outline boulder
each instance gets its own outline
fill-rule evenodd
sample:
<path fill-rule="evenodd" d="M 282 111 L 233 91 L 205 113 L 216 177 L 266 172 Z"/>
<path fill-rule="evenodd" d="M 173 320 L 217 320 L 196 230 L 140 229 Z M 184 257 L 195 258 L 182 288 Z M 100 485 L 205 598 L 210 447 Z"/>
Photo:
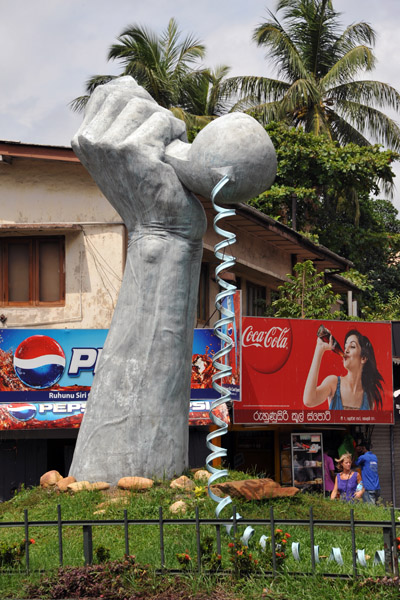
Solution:
<path fill-rule="evenodd" d="M 47 488 L 55 486 L 60 479 L 62 479 L 62 477 L 59 472 L 55 470 L 51 470 L 42 475 L 40 479 L 40 486 L 44 488 Z"/>
<path fill-rule="evenodd" d="M 148 489 L 152 487 L 154 482 L 150 479 L 142 477 L 122 477 L 118 482 L 118 487 L 122 489 L 133 490 L 143 490 Z"/>
<path fill-rule="evenodd" d="M 187 507 L 184 501 L 180 500 L 171 505 L 169 509 L 171 513 L 176 514 L 185 514 L 187 509 Z"/>
<path fill-rule="evenodd" d="M 299 492 L 299 489 L 294 487 L 282 487 L 272 479 L 266 478 L 264 479 L 255 479 L 236 481 L 230 481 L 218 484 L 218 483 L 212 485 L 211 489 L 216 495 L 221 496 L 229 495 L 233 498 L 243 498 L 247 500 L 260 500 L 270 498 L 293 496 Z"/>
<path fill-rule="evenodd" d="M 91 483 L 90 488 L 92 490 L 98 490 L 102 491 L 106 490 L 110 488 L 110 484 L 106 482 L 102 481 L 99 481 Z"/>
<path fill-rule="evenodd" d="M 182 476 L 170 482 L 170 487 L 174 489 L 180 489 L 188 491 L 193 491 L 196 487 L 194 482 L 186 476 L 182 474 Z"/>
<path fill-rule="evenodd" d="M 62 492 L 66 492 L 69 484 L 77 482 L 76 481 L 76 479 L 72 476 L 67 476 L 69 477 L 61 478 L 56 484 L 56 486 L 58 490 Z"/>
<path fill-rule="evenodd" d="M 194 473 L 194 480 L 199 481 L 207 482 L 211 475 L 211 473 L 206 470 L 202 469 L 200 469 Z"/>
<path fill-rule="evenodd" d="M 88 490 L 92 489 L 90 487 L 91 485 L 89 481 L 79 481 L 68 484 L 67 489 L 72 492 L 74 493 L 79 492 L 84 490 Z"/>
<path fill-rule="evenodd" d="M 106 490 L 110 488 L 110 484 L 106 482 L 100 482 L 102 481 L 90 483 L 87 481 L 80 481 L 78 482 L 73 482 L 68 484 L 67 489 L 74 492 L 77 492 L 85 490 L 89 491 L 102 490 Z"/>

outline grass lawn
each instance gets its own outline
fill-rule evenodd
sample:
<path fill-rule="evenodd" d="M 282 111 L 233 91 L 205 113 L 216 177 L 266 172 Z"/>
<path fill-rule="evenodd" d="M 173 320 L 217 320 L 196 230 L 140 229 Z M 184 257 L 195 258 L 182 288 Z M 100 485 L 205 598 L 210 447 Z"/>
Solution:
<path fill-rule="evenodd" d="M 57 527 L 30 525 L 28 535 L 35 541 L 30 547 L 30 574 L 26 573 L 24 557 L 19 568 L 3 568 L 0 575 L 0 598 L 31 598 L 35 597 L 64 598 L 85 597 L 165 599 L 186 598 L 225 600 L 261 598 L 289 600 L 331 598 L 399 598 L 399 582 L 386 576 L 384 566 L 372 564 L 376 551 L 383 549 L 382 526 L 356 528 L 356 548 L 365 551 L 367 567 L 358 566 L 358 577 L 343 578 L 353 573 L 351 528 L 347 526 L 315 525 L 314 544 L 319 546 L 319 561 L 312 576 L 310 529 L 308 525 L 281 524 L 280 520 L 309 519 L 311 506 L 315 520 L 350 520 L 350 508 L 354 508 L 355 521 L 391 521 L 390 507 L 335 502 L 310 494 L 299 494 L 295 497 L 251 502 L 234 500 L 237 510 L 244 519 L 269 519 L 272 505 L 276 529 L 281 529 L 285 540 L 279 549 L 286 556 L 278 559 L 278 575 L 273 578 L 265 572 L 271 571 L 271 551 L 263 552 L 259 538 L 272 535 L 270 526 L 253 524 L 255 532 L 245 549 L 221 528 L 221 558 L 217 557 L 214 525 L 201 525 L 200 530 L 206 564 L 201 573 L 197 572 L 197 545 L 195 525 L 180 525 L 173 522 L 180 518 L 194 518 L 198 507 L 200 519 L 215 519 L 215 504 L 204 494 L 171 489 L 168 481 L 156 481 L 152 488 L 144 492 L 123 492 L 113 489 L 103 492 L 83 491 L 74 495 L 36 488 L 21 491 L 10 501 L 0 504 L 0 522 L 23 522 L 26 509 L 30 521 L 57 521 L 57 505 L 61 506 L 62 520 L 98 520 L 123 519 L 125 509 L 129 519 L 154 519 L 156 524 L 129 524 L 129 552 L 136 557 L 124 565 L 125 544 L 123 524 L 110 526 L 100 525 L 93 527 L 94 562 L 99 563 L 101 556 L 110 561 L 85 570 L 84 563 L 82 526 L 63 526 L 63 566 L 76 567 L 76 573 L 67 568 L 58 573 L 59 556 Z M 25 539 L 24 527 L 0 528 L 0 551 Z M 174 521 L 164 525 L 165 568 L 176 572 L 160 574 L 161 558 L 158 519 L 161 505 L 164 518 Z M 84 581 L 98 581 L 97 596 L 88 596 L 83 585 L 80 591 L 71 580 L 77 577 Z M 187 504 L 187 514 L 176 516 L 170 513 L 169 507 L 179 499 Z M 340 547 L 344 564 L 340 566 L 329 559 L 333 547 Z M 291 550 L 291 542 L 300 542 L 300 561 L 296 561 Z M 240 479 L 251 477 L 242 473 L 230 473 L 230 478 Z M 223 518 L 231 517 L 232 505 L 223 510 Z M 40 589 L 36 585 L 47 578 L 49 582 Z M 207 573 L 211 561 L 217 572 Z M 238 522 L 238 532 L 241 536 L 245 528 Z M 337 577 L 324 577 L 324 573 L 332 573 Z M 396 523 L 400 513 L 396 511 Z M 114 588 L 116 580 L 120 588 Z"/>

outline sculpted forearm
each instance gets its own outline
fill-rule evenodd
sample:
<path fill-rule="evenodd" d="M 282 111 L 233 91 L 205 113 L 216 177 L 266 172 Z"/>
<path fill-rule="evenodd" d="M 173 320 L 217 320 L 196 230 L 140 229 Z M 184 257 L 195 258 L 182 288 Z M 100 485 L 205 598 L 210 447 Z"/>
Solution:
<path fill-rule="evenodd" d="M 198 282 L 202 252 L 201 241 L 195 242 L 175 236 L 163 236 L 157 240 L 139 239 L 130 245 L 124 278 L 112 323 L 101 357 L 89 398 L 71 471 L 78 480 L 89 470 L 99 479 L 114 483 L 115 462 L 118 462 L 120 474 L 139 474 L 151 477 L 157 470 L 172 475 L 178 464 L 182 470 L 186 467 L 186 452 L 190 390 L 191 354 Z M 176 430 L 184 432 L 179 440 L 172 433 Z M 147 466 L 149 452 L 152 457 L 151 465 Z M 160 439 L 165 450 L 160 453 Z"/>

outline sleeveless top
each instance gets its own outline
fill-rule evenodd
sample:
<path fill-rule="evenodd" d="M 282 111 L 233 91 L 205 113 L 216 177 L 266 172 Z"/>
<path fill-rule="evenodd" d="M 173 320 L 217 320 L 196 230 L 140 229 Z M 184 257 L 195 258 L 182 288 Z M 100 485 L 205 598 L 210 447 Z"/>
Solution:
<path fill-rule="evenodd" d="M 343 480 L 340 478 L 340 474 L 337 474 L 337 487 L 340 494 L 340 499 L 346 501 L 350 501 L 354 499 L 354 495 L 356 491 L 357 485 L 357 473 L 354 471 L 349 479 Z"/>
<path fill-rule="evenodd" d="M 329 407 L 332 410 L 344 410 L 341 397 L 340 386 L 340 376 L 338 376 L 338 379 L 336 391 L 331 400 Z M 369 402 L 367 396 L 366 392 L 364 390 L 363 397 L 360 409 L 354 408 L 354 410 L 370 410 Z"/>

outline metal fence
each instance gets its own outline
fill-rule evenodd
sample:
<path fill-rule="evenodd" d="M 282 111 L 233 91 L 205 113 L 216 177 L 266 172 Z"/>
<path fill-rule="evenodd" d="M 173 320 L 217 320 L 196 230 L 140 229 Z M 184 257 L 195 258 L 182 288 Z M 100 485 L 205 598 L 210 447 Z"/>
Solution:
<path fill-rule="evenodd" d="M 359 576 L 359 566 L 366 566 L 364 551 L 356 548 L 356 528 L 377 528 L 382 530 L 382 549 L 376 552 L 374 563 L 385 565 L 385 572 L 399 575 L 397 532 L 400 522 L 396 521 L 394 508 L 390 509 L 390 520 L 384 521 L 354 520 L 354 510 L 350 508 L 350 520 L 328 520 L 314 519 L 312 507 L 308 519 L 288 519 L 275 517 L 273 508 L 271 505 L 268 519 L 246 519 L 238 516 L 235 505 L 232 509 L 232 517 L 228 519 L 220 519 L 200 518 L 198 506 L 196 507 L 195 518 L 164 518 L 163 509 L 159 507 L 159 519 L 129 519 L 127 510 L 123 510 L 123 519 L 73 520 L 62 519 L 61 505 L 57 505 L 57 520 L 38 521 L 29 519 L 28 509 L 24 510 L 24 521 L 0 522 L 0 528 L 23 528 L 25 536 L 25 557 L 26 571 L 30 572 L 30 548 L 29 535 L 31 527 L 57 527 L 58 541 L 58 561 L 60 566 L 64 566 L 64 552 L 63 527 L 77 527 L 82 529 L 83 539 L 83 555 L 86 566 L 93 563 L 93 528 L 101 526 L 123 526 L 125 555 L 130 555 L 130 539 L 132 535 L 129 531 L 129 526 L 145 525 L 157 527 L 159 532 L 159 571 L 178 572 L 178 569 L 167 569 L 165 557 L 165 527 L 169 525 L 195 526 L 197 556 L 195 568 L 198 572 L 203 571 L 201 544 L 201 527 L 207 525 L 215 528 L 217 554 L 221 554 L 221 529 L 226 530 L 230 536 L 235 536 L 243 526 L 264 526 L 270 534 L 268 541 L 275 550 L 275 533 L 277 525 L 302 526 L 309 529 L 311 573 L 299 572 L 292 572 L 297 575 L 301 574 L 308 575 L 315 573 L 319 559 L 319 546 L 315 545 L 315 531 L 317 527 L 348 528 L 351 534 L 352 560 L 351 574 L 319 572 L 323 576 L 340 577 Z M 340 547 L 332 547 L 329 559 L 343 566 Z M 272 551 L 272 570 L 263 572 L 274 576 L 279 572 L 275 551 Z M 300 543 L 293 541 L 291 550 L 295 560 L 300 561 Z"/>

